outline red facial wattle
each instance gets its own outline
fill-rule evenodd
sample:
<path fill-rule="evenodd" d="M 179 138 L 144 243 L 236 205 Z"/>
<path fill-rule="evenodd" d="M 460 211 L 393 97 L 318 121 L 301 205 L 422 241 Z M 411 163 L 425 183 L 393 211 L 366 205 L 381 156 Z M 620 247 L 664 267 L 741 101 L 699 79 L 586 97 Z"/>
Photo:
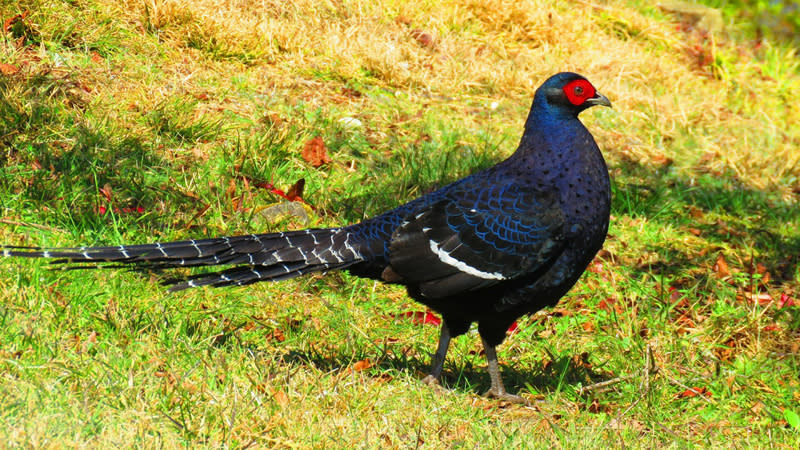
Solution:
<path fill-rule="evenodd" d="M 582 79 L 578 79 L 570 82 L 564 86 L 563 90 L 568 100 L 574 105 L 578 106 L 584 103 L 588 99 L 594 97 L 596 93 L 594 86 L 586 80 Z"/>

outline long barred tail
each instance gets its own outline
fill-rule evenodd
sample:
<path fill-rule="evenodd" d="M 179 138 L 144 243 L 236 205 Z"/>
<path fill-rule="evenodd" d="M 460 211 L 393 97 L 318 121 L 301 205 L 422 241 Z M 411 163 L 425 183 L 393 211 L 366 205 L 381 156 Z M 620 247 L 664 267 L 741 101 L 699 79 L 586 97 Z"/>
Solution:
<path fill-rule="evenodd" d="M 144 268 L 168 268 L 175 267 L 229 265 L 238 266 L 216 272 L 195 275 L 186 280 L 167 280 L 171 291 L 210 285 L 215 287 L 250 284 L 261 281 L 277 281 L 296 277 L 310 272 L 341 269 L 363 261 L 358 248 L 352 244 L 348 230 L 341 228 L 330 228 L 261 234 L 125 246 L 62 248 L 48 248 L 0 246 L 4 256 L 40 258 L 55 258 L 54 264 L 84 263 L 81 268 L 96 267 L 117 267 L 123 263 Z"/>

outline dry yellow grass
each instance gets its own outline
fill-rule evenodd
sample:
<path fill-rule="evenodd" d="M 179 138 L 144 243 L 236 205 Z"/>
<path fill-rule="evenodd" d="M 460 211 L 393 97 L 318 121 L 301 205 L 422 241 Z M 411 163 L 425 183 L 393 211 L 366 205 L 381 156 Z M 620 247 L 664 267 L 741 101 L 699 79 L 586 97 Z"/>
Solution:
<path fill-rule="evenodd" d="M 369 77 L 372 82 L 428 100 L 471 97 L 477 100 L 507 100 L 523 113 L 536 86 L 550 74 L 565 69 L 585 74 L 612 99 L 617 113 L 596 134 L 612 159 L 659 165 L 672 159 L 680 169 L 719 172 L 730 170 L 748 186 L 782 190 L 789 199 L 792 186 L 800 177 L 800 112 L 791 106 L 790 93 L 800 89 L 794 54 L 769 48 L 757 50 L 767 55 L 758 60 L 752 47 L 738 45 L 724 36 L 705 36 L 680 31 L 674 23 L 632 9 L 623 2 L 488 1 L 358 1 L 132 0 L 106 3 L 109 12 L 139 29 L 153 31 L 173 45 L 166 76 L 143 78 L 141 71 L 123 81 L 140 85 L 128 91 L 133 103 L 144 110 L 177 91 L 230 91 L 230 73 L 267 95 L 285 91 L 315 105 L 325 105 L 344 83 Z M 247 105 L 229 102 L 221 107 L 247 114 Z M 107 87 L 119 93 L 126 91 L 116 85 Z M 696 62 L 709 57 L 711 65 Z"/>

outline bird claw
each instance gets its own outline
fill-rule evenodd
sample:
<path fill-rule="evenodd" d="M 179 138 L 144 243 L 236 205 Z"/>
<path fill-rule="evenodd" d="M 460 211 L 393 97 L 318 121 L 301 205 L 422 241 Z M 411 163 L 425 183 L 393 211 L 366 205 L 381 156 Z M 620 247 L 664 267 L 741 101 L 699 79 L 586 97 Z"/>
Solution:
<path fill-rule="evenodd" d="M 526 399 L 520 396 L 506 392 L 498 392 L 493 389 L 489 389 L 483 396 L 486 398 L 491 398 L 516 404 L 520 404 L 530 406 L 530 402 Z"/>

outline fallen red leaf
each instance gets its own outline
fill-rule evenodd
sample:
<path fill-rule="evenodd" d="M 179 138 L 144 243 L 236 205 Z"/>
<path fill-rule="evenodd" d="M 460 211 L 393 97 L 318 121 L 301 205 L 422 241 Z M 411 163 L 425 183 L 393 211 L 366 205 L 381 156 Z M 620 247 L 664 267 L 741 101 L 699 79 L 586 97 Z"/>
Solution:
<path fill-rule="evenodd" d="M 295 201 L 307 204 L 302 197 L 305 183 L 305 179 L 301 178 L 293 185 L 289 188 L 288 193 L 278 188 L 272 182 L 252 182 L 252 185 L 259 188 L 264 189 L 288 201 Z M 240 177 L 249 183 L 251 182 L 244 177 Z"/>
<path fill-rule="evenodd" d="M 289 200 L 289 198 L 286 193 L 282 190 L 278 188 L 274 187 L 269 187 L 268 189 L 270 192 L 283 198 Z M 269 186 L 272 186 L 271 182 L 270 184 L 269 182 Z"/>
<path fill-rule="evenodd" d="M 443 321 L 430 310 L 425 311 L 408 311 L 398 314 L 392 316 L 395 318 L 402 317 L 411 319 L 414 324 L 425 324 L 439 326 Z M 519 327 L 516 321 L 509 326 L 508 331 L 510 333 L 516 332 L 519 328 Z"/>
<path fill-rule="evenodd" d="M 21 18 L 21 15 L 17 15 L 12 17 L 6 20 L 3 25 L 3 31 L 6 32 L 10 32 L 13 24 L 17 19 Z"/>
<path fill-rule="evenodd" d="M 352 369 L 354 371 L 358 372 L 371 368 L 372 366 L 371 362 L 367 359 L 365 359 L 357 362 L 353 364 Z"/>
<path fill-rule="evenodd" d="M 302 158 L 316 168 L 332 161 L 328 155 L 326 146 L 322 138 L 318 136 L 306 142 L 301 153 Z"/>
<path fill-rule="evenodd" d="M 622 311 L 622 306 L 618 303 L 616 298 L 612 297 L 608 297 L 598 302 L 597 309 L 605 311 L 612 311 L 612 310 L 618 314 L 622 314 L 623 310 Z"/>
<path fill-rule="evenodd" d="M 395 315 L 394 317 L 403 317 L 410 318 L 414 324 L 420 324 L 441 325 L 441 319 L 436 316 L 429 310 L 426 311 L 409 311 Z"/>
<path fill-rule="evenodd" d="M 692 387 L 680 393 L 675 397 L 680 398 L 692 398 L 701 395 L 705 397 L 711 397 L 712 395 L 711 391 L 704 387 Z"/>
<path fill-rule="evenodd" d="M 142 214 L 146 211 L 143 207 L 139 206 L 133 207 L 125 207 L 121 208 L 115 207 L 111 210 L 116 214 L 131 214 L 133 213 Z M 108 211 L 108 207 L 103 205 L 99 205 L 95 211 L 100 215 L 104 215 Z"/>
<path fill-rule="evenodd" d="M 12 75 L 18 72 L 19 72 L 19 68 L 16 66 L 9 64 L 0 63 L 0 73 L 4 75 Z"/>
<path fill-rule="evenodd" d="M 25 19 L 29 15 L 29 11 L 27 10 L 22 13 L 23 14 L 18 14 L 8 19 L 4 22 L 3 29 L 6 32 L 10 32 L 13 26 L 17 21 L 21 21 Z"/>
<path fill-rule="evenodd" d="M 796 300 L 792 298 L 787 294 L 786 293 L 782 293 L 777 305 L 777 308 L 780 308 L 796 306 L 800 306 L 800 303 Z"/>

